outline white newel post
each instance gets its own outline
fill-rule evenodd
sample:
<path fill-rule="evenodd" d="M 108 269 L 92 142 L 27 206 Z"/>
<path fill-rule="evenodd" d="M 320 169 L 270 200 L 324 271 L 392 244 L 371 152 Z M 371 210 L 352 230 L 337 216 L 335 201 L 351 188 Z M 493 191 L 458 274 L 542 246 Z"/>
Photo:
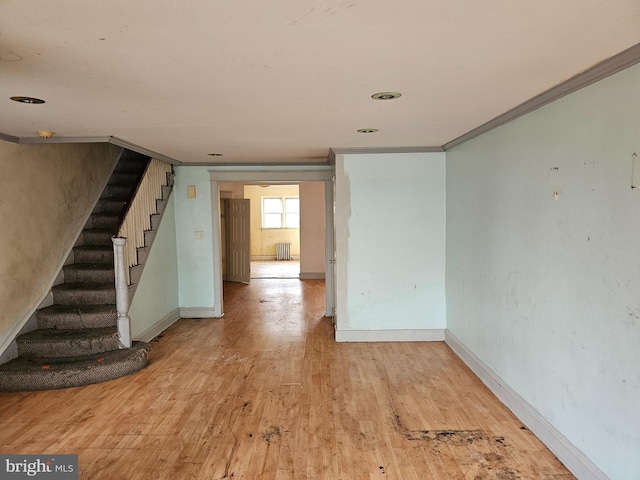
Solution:
<path fill-rule="evenodd" d="M 117 323 L 120 336 L 120 340 L 124 348 L 131 348 L 130 319 L 128 315 L 129 307 L 129 287 L 127 283 L 126 276 L 124 254 L 124 246 L 127 239 L 123 237 L 112 237 L 114 252 L 115 283 L 116 293 Z"/>

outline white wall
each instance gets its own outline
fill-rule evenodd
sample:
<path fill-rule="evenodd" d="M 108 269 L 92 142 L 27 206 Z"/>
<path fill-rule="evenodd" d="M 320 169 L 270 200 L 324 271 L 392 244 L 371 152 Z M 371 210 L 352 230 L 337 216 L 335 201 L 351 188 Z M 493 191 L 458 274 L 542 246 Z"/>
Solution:
<path fill-rule="evenodd" d="M 376 340 L 415 340 L 442 339 L 445 326 L 445 155 L 441 153 L 412 153 L 408 154 L 373 154 L 337 155 L 336 162 L 336 232 L 337 339 L 345 341 Z"/>
<path fill-rule="evenodd" d="M 131 319 L 131 334 L 133 339 L 138 340 L 149 341 L 179 318 L 178 266 L 177 259 L 175 209 L 173 192 L 168 200 L 159 228 L 156 232 L 150 253 L 146 261 L 142 275 L 130 306 L 129 315 Z"/>
<path fill-rule="evenodd" d="M 180 308 L 184 317 L 209 317 L 214 315 L 216 303 L 220 304 L 220 299 L 214 299 L 213 250 L 213 233 L 218 234 L 218 223 L 214 229 L 211 204 L 211 187 L 208 167 L 199 167 L 195 166 L 185 167 L 175 167 L 175 178 L 174 191 L 176 214 L 176 234 L 178 265 L 179 293 Z M 189 185 L 196 185 L 197 196 L 194 200 L 187 197 L 187 189 Z M 195 231 L 202 231 L 205 239 L 196 239 Z"/>
<path fill-rule="evenodd" d="M 324 278 L 325 270 L 325 187 L 323 182 L 302 182 L 299 187 L 300 197 L 300 278 Z"/>
<path fill-rule="evenodd" d="M 557 101 L 509 124 L 447 152 L 447 297 L 448 329 L 485 364 L 612 479 L 640 479 L 640 189 L 631 190 L 632 153 L 640 153 L 640 69 L 639 65 Z"/>

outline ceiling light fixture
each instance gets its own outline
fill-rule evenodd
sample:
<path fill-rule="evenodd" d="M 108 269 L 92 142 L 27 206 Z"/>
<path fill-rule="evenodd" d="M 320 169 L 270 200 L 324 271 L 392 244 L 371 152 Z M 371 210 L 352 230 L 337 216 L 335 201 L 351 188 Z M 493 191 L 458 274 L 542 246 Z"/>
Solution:
<path fill-rule="evenodd" d="M 45 139 L 49 139 L 53 137 L 54 136 L 54 132 L 45 130 L 38 130 L 37 133 L 39 137 Z"/>
<path fill-rule="evenodd" d="M 357 132 L 360 133 L 375 133 L 379 131 L 378 129 L 374 128 L 365 128 L 361 129 L 358 129 Z"/>
<path fill-rule="evenodd" d="M 44 100 L 37 98 L 33 97 L 21 96 L 11 96 L 10 99 L 17 102 L 21 103 L 30 104 L 44 104 L 45 102 Z"/>
<path fill-rule="evenodd" d="M 402 96 L 402 94 L 398 92 L 380 92 L 372 95 L 371 98 L 378 100 L 391 100 L 396 99 Z"/>

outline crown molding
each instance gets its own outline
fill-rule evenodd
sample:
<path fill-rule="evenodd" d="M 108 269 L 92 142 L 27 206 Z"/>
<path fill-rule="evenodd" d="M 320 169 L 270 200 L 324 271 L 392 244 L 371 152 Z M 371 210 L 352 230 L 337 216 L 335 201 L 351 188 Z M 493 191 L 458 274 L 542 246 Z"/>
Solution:
<path fill-rule="evenodd" d="M 640 44 L 637 44 L 605 60 L 553 87 L 478 127 L 447 143 L 441 148 L 445 151 L 508 123 L 559 99 L 626 69 L 640 63 Z"/>
<path fill-rule="evenodd" d="M 175 165 L 181 165 L 182 162 L 162 154 L 153 151 L 114 136 L 75 137 L 54 137 L 50 138 L 30 137 L 18 137 L 6 134 L 0 132 L 0 140 L 4 140 L 10 142 L 20 144 L 58 144 L 81 143 L 108 143 L 125 148 L 132 151 Z"/>
<path fill-rule="evenodd" d="M 329 154 L 328 163 L 335 162 L 335 156 L 339 154 L 376 154 L 399 153 L 439 153 L 444 152 L 443 147 L 435 146 L 418 146 L 416 147 L 357 147 L 335 148 L 331 148 Z"/>
<path fill-rule="evenodd" d="M 0 140 L 1 140 L 13 143 L 18 143 L 20 138 L 10 135 L 0 132 Z"/>

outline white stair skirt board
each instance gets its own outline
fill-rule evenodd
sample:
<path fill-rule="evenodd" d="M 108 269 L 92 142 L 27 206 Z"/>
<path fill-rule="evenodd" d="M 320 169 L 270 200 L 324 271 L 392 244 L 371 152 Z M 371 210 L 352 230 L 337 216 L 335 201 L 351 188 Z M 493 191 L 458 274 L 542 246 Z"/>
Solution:
<path fill-rule="evenodd" d="M 445 330 L 445 342 L 497 397 L 506 406 L 521 420 L 578 479 L 601 480 L 609 480 L 606 475 L 574 445 L 523 398 L 503 381 L 500 377 L 448 330 Z"/>
<path fill-rule="evenodd" d="M 443 329 L 421 329 L 419 330 L 335 330 L 335 340 L 338 342 L 402 342 L 425 341 L 445 341 L 445 334 Z"/>
<path fill-rule="evenodd" d="M 204 307 L 180 307 L 180 318 L 218 318 L 223 315 L 217 312 L 218 308 Z"/>
<path fill-rule="evenodd" d="M 134 340 L 138 341 L 149 342 L 169 327 L 174 323 L 181 318 L 180 311 L 179 309 L 176 309 L 166 315 L 159 321 L 145 330 L 145 331 L 135 337 Z"/>

